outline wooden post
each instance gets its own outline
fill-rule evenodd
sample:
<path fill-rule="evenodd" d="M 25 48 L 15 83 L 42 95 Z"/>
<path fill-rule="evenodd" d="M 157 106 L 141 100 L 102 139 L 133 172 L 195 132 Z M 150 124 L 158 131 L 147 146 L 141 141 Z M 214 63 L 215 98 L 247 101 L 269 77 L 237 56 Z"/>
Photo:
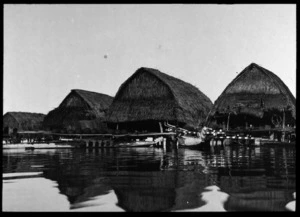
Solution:
<path fill-rule="evenodd" d="M 160 122 L 159 121 L 160 132 L 163 133 L 162 123 Z"/>
<path fill-rule="evenodd" d="M 120 129 L 119 128 L 119 124 L 116 125 L 116 130 Z"/>
<path fill-rule="evenodd" d="M 222 129 L 225 130 L 226 128 L 225 121 L 223 121 L 222 124 Z"/>
<path fill-rule="evenodd" d="M 283 108 L 283 120 L 282 127 L 284 130 L 285 126 L 285 110 Z"/>
<path fill-rule="evenodd" d="M 163 138 L 163 148 L 165 151 L 166 147 L 166 138 Z"/>
<path fill-rule="evenodd" d="M 283 115 L 282 128 L 283 129 L 282 136 L 282 141 L 285 142 L 285 130 L 284 132 L 285 126 L 285 111 L 283 108 Z"/>
<path fill-rule="evenodd" d="M 229 123 L 230 117 L 230 113 L 229 111 L 227 122 L 227 132 L 229 129 Z"/>

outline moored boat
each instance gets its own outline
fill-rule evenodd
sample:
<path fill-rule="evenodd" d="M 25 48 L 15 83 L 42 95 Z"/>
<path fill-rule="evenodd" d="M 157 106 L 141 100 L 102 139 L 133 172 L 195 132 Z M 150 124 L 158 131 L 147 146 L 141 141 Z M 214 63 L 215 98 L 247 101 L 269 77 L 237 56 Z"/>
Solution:
<path fill-rule="evenodd" d="M 195 132 L 192 134 L 187 134 L 186 132 L 184 133 L 180 133 L 177 138 L 180 146 L 200 146 L 205 143 L 209 141 L 211 133 L 210 134 L 211 129 L 206 127 L 203 127 L 200 133 L 198 131 L 197 133 Z"/>
<path fill-rule="evenodd" d="M 180 146 L 193 146 L 198 145 L 203 142 L 203 139 L 201 137 L 189 136 L 179 136 L 178 138 L 178 142 Z"/>

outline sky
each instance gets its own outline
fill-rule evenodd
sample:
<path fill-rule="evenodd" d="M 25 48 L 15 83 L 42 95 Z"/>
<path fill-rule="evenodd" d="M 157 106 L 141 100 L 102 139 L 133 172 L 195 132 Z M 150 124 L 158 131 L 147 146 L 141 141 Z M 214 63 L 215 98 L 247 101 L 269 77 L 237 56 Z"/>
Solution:
<path fill-rule="evenodd" d="M 154 68 L 194 85 L 214 102 L 230 82 L 246 67 L 253 62 L 271 71 L 281 78 L 296 98 L 296 4 L 290 4 L 239 4 L 228 5 L 208 4 L 133 5 L 103 4 L 94 5 L 88 4 L 67 5 L 27 4 L 5 4 L 4 9 L 3 114 L 9 111 L 37 112 L 46 114 L 51 110 L 57 107 L 72 89 L 82 89 L 106 94 L 114 97 L 121 84 L 135 72 L 140 67 Z"/>

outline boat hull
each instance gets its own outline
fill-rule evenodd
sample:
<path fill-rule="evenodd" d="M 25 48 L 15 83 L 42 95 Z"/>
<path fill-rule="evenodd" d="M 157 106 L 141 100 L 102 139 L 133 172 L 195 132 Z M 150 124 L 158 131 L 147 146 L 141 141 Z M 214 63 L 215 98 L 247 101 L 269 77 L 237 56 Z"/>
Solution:
<path fill-rule="evenodd" d="M 194 137 L 184 136 L 180 136 L 182 137 L 178 137 L 178 141 L 180 146 L 198 146 L 204 141 L 199 137 Z"/>
<path fill-rule="evenodd" d="M 130 143 L 120 143 L 115 145 L 114 147 L 149 147 L 154 145 L 156 143 L 152 142 L 134 142 Z"/>

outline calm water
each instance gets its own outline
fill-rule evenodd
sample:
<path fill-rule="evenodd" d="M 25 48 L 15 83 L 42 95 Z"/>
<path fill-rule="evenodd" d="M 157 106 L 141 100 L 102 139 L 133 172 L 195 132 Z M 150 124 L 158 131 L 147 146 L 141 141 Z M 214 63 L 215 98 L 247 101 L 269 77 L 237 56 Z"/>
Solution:
<path fill-rule="evenodd" d="M 217 211 L 222 208 L 228 211 L 286 211 L 285 205 L 294 200 L 292 195 L 295 191 L 295 184 L 296 180 L 295 171 L 296 151 L 295 147 L 262 147 L 245 147 L 239 146 L 231 147 L 227 146 L 204 150 L 178 149 L 163 150 L 158 148 L 134 148 L 89 150 L 83 149 L 74 149 L 14 150 L 3 150 L 3 211 L 182 211 L 187 209 L 197 211 Z M 220 191 L 207 191 L 203 189 L 209 186 L 219 187 Z M 25 172 L 31 172 L 32 176 L 26 176 Z M 222 202 L 220 197 L 228 195 Z M 204 199 L 203 192 L 207 194 Z"/>

